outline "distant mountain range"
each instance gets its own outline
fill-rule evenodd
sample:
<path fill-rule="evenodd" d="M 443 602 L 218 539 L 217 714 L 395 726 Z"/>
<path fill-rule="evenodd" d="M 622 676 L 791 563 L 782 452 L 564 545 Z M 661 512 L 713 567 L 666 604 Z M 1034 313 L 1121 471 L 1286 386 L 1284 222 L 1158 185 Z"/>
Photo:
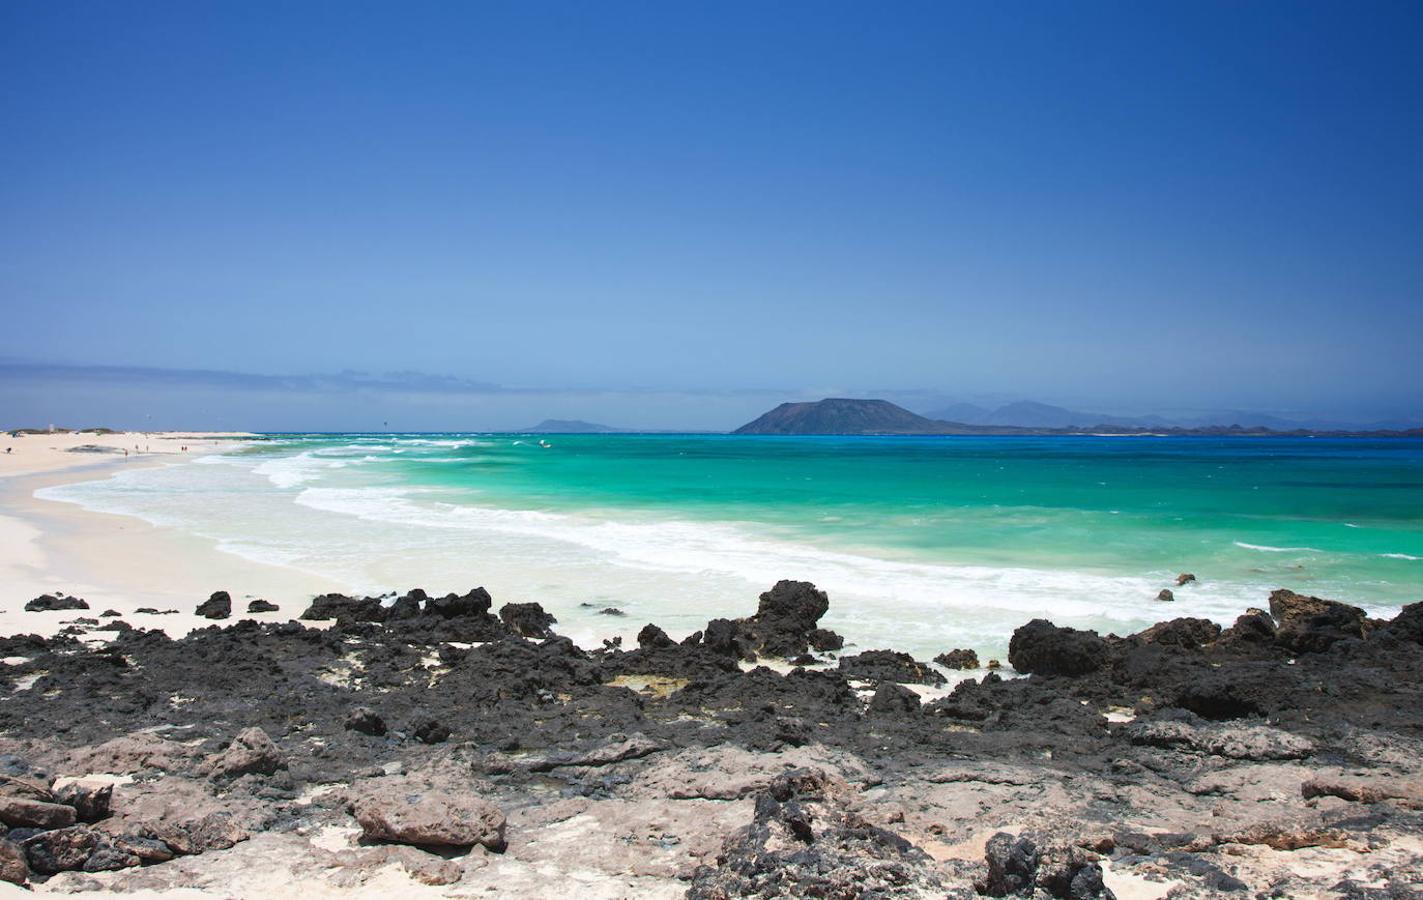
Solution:
<path fill-rule="evenodd" d="M 624 433 L 630 430 L 601 424 L 577 420 L 546 419 L 533 427 L 522 429 L 517 433 L 568 434 L 597 434 Z"/>
<path fill-rule="evenodd" d="M 1261 424 L 1228 423 L 1185 427 L 1149 421 L 1093 416 L 1043 404 L 1019 403 L 993 410 L 962 404 L 939 411 L 939 415 L 957 415 L 980 419 L 976 422 L 918 415 L 886 400 L 870 399 L 827 398 L 816 402 L 783 403 L 732 433 L 750 435 L 805 435 L 826 434 L 941 435 L 964 434 L 1033 435 L 1111 433 L 1116 434 L 1235 435 L 1311 434 L 1340 435 L 1346 434 L 1423 436 L 1423 429 L 1354 431 L 1343 429 L 1316 430 L 1296 427 L 1274 428 Z"/>
<path fill-rule="evenodd" d="M 1265 413 L 1229 410 L 1182 416 L 1147 415 L 1143 416 L 1122 416 L 1081 411 L 1032 401 L 1021 401 L 993 408 L 970 403 L 959 403 L 926 411 L 923 415 L 929 419 L 970 425 L 1036 428 L 1096 428 L 1103 425 L 1139 428 L 1185 428 L 1192 429 L 1235 426 L 1283 431 L 1307 430 L 1314 431 L 1386 430 L 1407 429 L 1412 424 L 1393 420 L 1367 423 L 1331 421 L 1317 418 L 1291 419 Z"/>

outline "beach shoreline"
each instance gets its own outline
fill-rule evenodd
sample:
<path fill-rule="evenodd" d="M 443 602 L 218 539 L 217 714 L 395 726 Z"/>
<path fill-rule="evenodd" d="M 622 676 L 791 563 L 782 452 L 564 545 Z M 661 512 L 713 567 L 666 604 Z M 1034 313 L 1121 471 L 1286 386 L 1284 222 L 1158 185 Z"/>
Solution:
<path fill-rule="evenodd" d="M 216 541 L 128 516 L 86 509 L 75 504 L 36 497 L 35 493 L 49 487 L 108 478 L 136 468 L 188 463 L 201 456 L 231 450 L 253 435 L 242 433 L 126 433 L 101 435 L 70 433 L 4 438 L 16 450 L 0 456 L 0 581 L 7 589 L 0 601 L 0 633 L 54 635 L 76 616 L 114 610 L 140 627 L 160 629 L 173 638 L 212 623 L 193 612 L 213 590 L 228 589 L 244 611 L 248 600 L 263 598 L 284 607 L 278 612 L 247 614 L 258 621 L 287 621 L 311 595 L 345 586 L 285 567 L 269 565 L 220 551 Z M 87 600 L 90 611 L 22 611 L 27 600 L 59 591 Z M 105 447 L 106 453 L 74 452 L 72 448 L 88 444 Z M 177 611 L 158 615 L 135 612 L 142 608 Z M 112 451 L 130 447 L 129 457 Z M 134 444 L 152 449 L 133 451 Z"/>

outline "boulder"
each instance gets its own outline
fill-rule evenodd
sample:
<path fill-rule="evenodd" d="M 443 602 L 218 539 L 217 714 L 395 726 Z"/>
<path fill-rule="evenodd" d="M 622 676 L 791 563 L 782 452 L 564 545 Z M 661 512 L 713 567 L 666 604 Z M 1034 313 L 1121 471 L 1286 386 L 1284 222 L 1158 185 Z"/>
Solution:
<path fill-rule="evenodd" d="M 1363 609 L 1334 601 L 1297 594 L 1292 591 L 1282 589 L 1272 592 L 1269 604 L 1270 612 L 1278 623 L 1276 642 L 1291 653 L 1321 652 L 1339 641 L 1364 638 L 1368 619 Z"/>
<path fill-rule="evenodd" d="M 1038 848 L 1032 839 L 1026 836 L 1018 837 L 1002 831 L 991 837 L 986 844 L 985 855 L 988 871 L 985 880 L 977 886 L 980 893 L 996 897 L 1031 894 L 1034 887 L 1039 861 Z"/>
<path fill-rule="evenodd" d="M 654 624 L 648 624 L 638 633 L 637 638 L 639 648 L 645 650 L 653 650 L 671 647 L 675 646 L 675 642 L 659 627 Z"/>
<path fill-rule="evenodd" d="M 401 778 L 384 778 L 365 785 L 351 802 L 351 810 L 366 839 L 419 846 L 469 847 L 477 844 L 501 853 L 505 845 L 505 816 L 497 807 L 468 790 L 457 793 L 447 789 L 439 790 Z"/>
<path fill-rule="evenodd" d="M 599 615 L 614 617 L 625 617 L 626 613 L 622 610 L 615 607 L 606 607 L 598 611 Z"/>
<path fill-rule="evenodd" d="M 453 734 L 451 729 L 434 718 L 427 716 L 419 716 L 412 720 L 407 727 L 408 733 L 417 740 L 426 744 L 432 744 L 443 743 Z"/>
<path fill-rule="evenodd" d="M 1270 614 L 1258 608 L 1251 608 L 1235 620 L 1234 624 L 1220 635 L 1222 642 L 1228 645 L 1248 645 L 1265 646 L 1275 643 L 1277 628 Z"/>
<path fill-rule="evenodd" d="M 877 688 L 868 706 L 869 712 L 876 715 L 901 716 L 917 714 L 920 710 L 920 699 L 918 694 L 900 684 L 892 682 L 882 682 Z"/>
<path fill-rule="evenodd" d="M 187 777 L 166 776 L 155 781 L 129 783 L 114 797 L 112 815 L 96 827 L 107 834 L 121 836 L 124 848 L 146 861 L 156 861 L 176 855 L 187 855 L 228 848 L 250 836 L 251 830 L 269 828 L 271 813 L 264 802 L 237 795 L 222 798 L 215 796 L 209 785 Z"/>
<path fill-rule="evenodd" d="M 87 823 L 97 822 L 109 816 L 114 785 L 110 782 L 75 780 L 54 789 L 56 802 L 65 804 L 74 808 L 79 821 Z"/>
<path fill-rule="evenodd" d="M 26 856 L 23 850 L 12 842 L 0 838 L 0 881 L 16 884 L 23 884 L 28 880 L 30 872 Z"/>
<path fill-rule="evenodd" d="M 1383 627 L 1382 631 L 1391 637 L 1407 642 L 1423 645 L 1423 601 L 1404 606 L 1396 616 Z"/>
<path fill-rule="evenodd" d="M 385 621 L 390 622 L 414 619 L 420 616 L 427 605 L 428 595 L 421 589 L 415 588 L 398 598 L 389 606 L 385 610 Z"/>
<path fill-rule="evenodd" d="M 817 623 L 829 608 L 828 596 L 809 582 L 782 580 L 760 596 L 756 614 L 739 622 L 740 630 L 748 639 L 749 650 L 758 655 L 789 658 L 808 651 L 810 634 L 817 629 Z"/>
<path fill-rule="evenodd" d="M 261 728 L 253 727 L 240 732 L 227 748 L 208 757 L 203 766 L 203 771 L 214 780 L 232 779 L 248 774 L 271 775 L 281 769 L 287 769 L 287 762 L 278 747 Z"/>
<path fill-rule="evenodd" d="M 847 678 L 878 682 L 914 683 L 935 686 L 944 684 L 947 680 L 943 675 L 927 664 L 913 659 L 909 654 L 890 650 L 871 650 L 856 655 L 842 656 L 838 662 L 840 672 Z"/>
<path fill-rule="evenodd" d="M 65 595 L 66 594 L 48 594 L 42 595 L 26 603 L 24 607 L 24 611 L 86 610 L 90 608 L 87 602 L 79 598 Z"/>
<path fill-rule="evenodd" d="M 202 617 L 217 620 L 228 618 L 231 614 L 232 601 L 227 591 L 217 591 L 212 594 L 209 599 L 196 607 L 195 614 Z"/>
<path fill-rule="evenodd" d="M 1169 589 L 1162 589 L 1157 595 L 1156 600 L 1160 602 L 1172 602 L 1175 600 L 1174 593 Z"/>
<path fill-rule="evenodd" d="M 385 621 L 387 613 L 385 608 L 377 598 L 354 598 L 335 593 L 316 596 L 299 618 L 308 621 L 325 621 L 334 620 L 342 626 L 363 622 L 381 623 Z"/>
<path fill-rule="evenodd" d="M 115 870 L 139 865 L 143 860 L 139 855 L 122 846 L 107 835 L 86 826 L 79 825 L 40 833 L 27 839 L 23 846 L 29 866 L 34 872 L 44 875 L 52 875 L 64 871 L 81 870 L 90 872 Z"/>
<path fill-rule="evenodd" d="M 247 613 L 263 613 L 279 611 L 279 606 L 263 599 L 258 599 L 248 602 L 247 609 Z"/>
<path fill-rule="evenodd" d="M 1175 582 L 1178 587 L 1197 581 L 1196 576 L 1192 573 L 1181 573 L 1176 577 Z"/>
<path fill-rule="evenodd" d="M 345 719 L 344 728 L 373 736 L 383 736 L 387 731 L 387 726 L 381 717 L 369 708 L 364 706 L 352 709 Z"/>
<path fill-rule="evenodd" d="M 842 649 L 844 645 L 844 638 L 832 630 L 821 628 L 816 628 L 809 632 L 807 639 L 810 647 L 814 651 L 823 653 Z"/>
<path fill-rule="evenodd" d="M 35 779 L 37 773 L 29 772 L 24 767 L 16 770 L 25 772 L 25 776 L 17 774 L 0 774 L 0 799 L 7 798 L 19 798 L 49 803 L 54 802 L 53 794 L 49 788 Z"/>
<path fill-rule="evenodd" d="M 934 662 L 946 668 L 958 670 L 970 670 L 979 668 L 979 659 L 975 651 L 970 649 L 955 649 L 947 653 L 940 654 L 934 657 Z"/>
<path fill-rule="evenodd" d="M 755 795 L 753 820 L 725 837 L 721 853 L 705 855 L 709 864 L 695 868 L 687 894 L 688 900 L 723 900 L 730 897 L 798 897 L 845 898 L 943 897 L 949 894 L 930 857 L 904 837 L 867 821 L 854 807 L 854 794 L 842 781 L 819 770 L 794 769 L 776 776 L 765 790 Z"/>
<path fill-rule="evenodd" d="M 1103 667 L 1107 661 L 1107 643 L 1094 632 L 1056 626 L 1047 620 L 1035 619 L 1015 630 L 1010 641 L 1009 662 L 1018 671 L 1027 674 L 1076 676 L 1093 672 Z"/>
<path fill-rule="evenodd" d="M 744 650 L 741 646 L 737 624 L 731 620 L 720 618 L 709 621 L 703 635 L 702 644 L 714 652 L 728 656 L 741 658 L 751 651 Z"/>
<path fill-rule="evenodd" d="M 448 594 L 442 597 L 427 599 L 423 610 L 428 614 L 436 615 L 446 619 L 487 615 L 492 607 L 492 597 L 482 586 L 468 592 L 464 595 Z"/>
<path fill-rule="evenodd" d="M 505 604 L 499 611 L 500 620 L 517 634 L 525 638 L 546 639 L 553 637 L 551 626 L 557 622 L 556 618 L 547 612 L 537 602 Z"/>
<path fill-rule="evenodd" d="M 1134 636 L 1144 642 L 1179 647 L 1186 649 L 1197 649 L 1204 645 L 1214 642 L 1221 634 L 1220 626 L 1211 620 L 1199 618 L 1178 618 L 1156 624 Z"/>
<path fill-rule="evenodd" d="M 29 828 L 52 829 L 74 825 L 77 820 L 76 808 L 60 803 L 50 802 L 19 796 L 2 796 L 0 800 L 0 821 L 12 828 Z"/>
<path fill-rule="evenodd" d="M 980 893 L 992 896 L 1042 896 L 1038 891 L 1057 898 L 1116 900 L 1114 893 L 1104 885 L 1102 869 L 1092 856 L 1080 848 L 1060 842 L 1049 842 L 1036 834 L 1015 836 L 1001 831 L 989 839 L 984 851 L 988 870 L 986 878 L 976 886 Z"/>

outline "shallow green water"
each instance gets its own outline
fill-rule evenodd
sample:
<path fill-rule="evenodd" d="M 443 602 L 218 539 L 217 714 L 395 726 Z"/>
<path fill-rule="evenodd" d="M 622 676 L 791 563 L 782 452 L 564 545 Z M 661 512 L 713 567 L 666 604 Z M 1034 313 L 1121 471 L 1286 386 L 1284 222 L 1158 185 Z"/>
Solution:
<path fill-rule="evenodd" d="M 279 436 L 225 457 L 71 488 L 65 499 L 134 514 L 215 537 L 231 550 L 376 587 L 404 587 L 394 579 L 424 572 L 493 582 L 527 600 L 532 593 L 581 622 L 578 602 L 614 603 L 693 627 L 710 613 L 740 613 L 776 577 L 808 578 L 832 590 L 832 616 L 885 642 L 907 629 L 970 634 L 993 647 L 1029 614 L 1121 630 L 1166 616 L 1154 597 L 1180 570 L 1197 573 L 1200 584 L 1180 590 L 1169 614 L 1229 618 L 1279 585 L 1383 608 L 1423 599 L 1423 442 L 1392 440 L 1142 438 L 594 436 L 460 435 Z"/>

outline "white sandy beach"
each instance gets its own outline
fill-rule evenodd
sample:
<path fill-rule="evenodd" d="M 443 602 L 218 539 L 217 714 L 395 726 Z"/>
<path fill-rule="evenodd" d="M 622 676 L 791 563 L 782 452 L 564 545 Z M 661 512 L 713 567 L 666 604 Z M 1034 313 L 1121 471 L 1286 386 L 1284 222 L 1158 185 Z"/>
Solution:
<path fill-rule="evenodd" d="M 107 477 L 128 467 L 176 464 L 204 454 L 231 450 L 246 433 L 127 433 L 101 435 L 64 433 L 0 437 L 0 584 L 0 634 L 54 634 L 69 620 L 113 609 L 137 627 L 159 628 L 176 637 L 212 623 L 193 614 L 195 607 L 217 589 L 230 591 L 235 614 L 264 621 L 285 621 L 298 614 L 312 595 L 340 587 L 290 569 L 268 566 L 218 551 L 212 541 L 149 524 L 135 518 L 88 511 L 74 505 L 35 498 L 34 491 L 58 484 Z M 59 592 L 81 597 L 91 605 L 88 611 L 24 612 L 24 603 L 42 594 Z M 247 601 L 261 597 L 283 606 L 275 613 L 245 614 Z M 105 448 L 111 452 L 75 452 L 74 448 L 88 445 Z M 160 615 L 135 613 L 145 607 L 178 612 Z"/>

